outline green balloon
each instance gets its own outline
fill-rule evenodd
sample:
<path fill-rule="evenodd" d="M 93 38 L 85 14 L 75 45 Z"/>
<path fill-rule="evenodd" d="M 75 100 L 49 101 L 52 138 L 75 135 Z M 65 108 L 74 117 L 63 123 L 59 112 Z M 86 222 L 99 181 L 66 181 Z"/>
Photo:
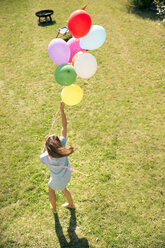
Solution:
<path fill-rule="evenodd" d="M 57 82 L 58 83 L 63 86 L 68 86 L 74 83 L 76 79 L 77 75 L 73 66 L 69 64 L 61 64 L 63 65 L 58 66 L 55 71 L 54 76 L 55 74 L 55 79 Z"/>

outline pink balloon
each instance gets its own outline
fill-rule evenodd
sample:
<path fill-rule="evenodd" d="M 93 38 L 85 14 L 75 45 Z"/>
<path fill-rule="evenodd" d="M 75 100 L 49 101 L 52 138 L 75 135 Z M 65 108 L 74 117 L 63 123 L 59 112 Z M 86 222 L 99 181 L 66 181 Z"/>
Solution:
<path fill-rule="evenodd" d="M 80 48 L 80 39 L 72 38 L 66 43 L 69 45 L 70 50 L 70 54 L 69 63 L 71 63 L 74 56 L 77 52 L 81 51 L 85 51 L 85 49 Z"/>

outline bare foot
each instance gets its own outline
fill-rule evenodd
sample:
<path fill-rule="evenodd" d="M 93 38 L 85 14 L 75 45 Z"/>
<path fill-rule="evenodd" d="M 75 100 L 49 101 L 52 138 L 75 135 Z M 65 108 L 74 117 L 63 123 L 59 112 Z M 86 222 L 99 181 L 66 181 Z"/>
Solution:
<path fill-rule="evenodd" d="M 57 214 L 57 210 L 55 208 L 54 210 L 52 206 L 50 202 L 50 208 L 54 214 Z"/>
<path fill-rule="evenodd" d="M 65 203 L 61 205 L 66 208 L 70 208 L 75 209 L 75 205 L 73 204 Z"/>

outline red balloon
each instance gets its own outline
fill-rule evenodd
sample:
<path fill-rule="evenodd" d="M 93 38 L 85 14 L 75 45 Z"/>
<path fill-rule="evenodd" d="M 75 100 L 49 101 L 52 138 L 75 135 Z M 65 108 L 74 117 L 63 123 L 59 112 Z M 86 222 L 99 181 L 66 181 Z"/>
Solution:
<path fill-rule="evenodd" d="M 70 16 L 68 20 L 68 28 L 71 34 L 76 38 L 80 38 L 86 35 L 89 31 L 91 27 L 91 19 L 89 15 L 86 11 L 82 10 L 75 10 Z"/>

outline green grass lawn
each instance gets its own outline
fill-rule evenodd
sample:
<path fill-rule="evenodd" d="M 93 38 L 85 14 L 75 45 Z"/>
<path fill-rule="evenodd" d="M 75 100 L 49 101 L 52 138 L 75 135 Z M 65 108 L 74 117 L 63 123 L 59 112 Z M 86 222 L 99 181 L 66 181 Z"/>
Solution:
<path fill-rule="evenodd" d="M 1 248 L 22 248 L 26 247 L 59 248 L 63 247 L 82 248 L 165 248 L 165 242 L 163 233 L 164 171 L 165 158 L 164 153 L 165 129 L 164 124 L 165 100 L 165 49 L 164 28 L 153 12 L 143 11 L 134 11 L 129 8 L 129 0 L 108 0 L 96 1 L 89 0 L 87 10 L 92 19 L 92 23 L 103 26 L 107 33 L 107 38 L 103 46 L 91 52 L 97 58 L 98 68 L 94 76 L 87 80 L 78 78 L 76 82 L 84 91 L 83 101 L 78 105 L 71 107 L 65 106 L 68 122 L 68 144 L 75 146 L 75 151 L 70 157 L 71 164 L 82 172 L 88 174 L 88 178 L 75 172 L 69 185 L 77 208 L 76 215 L 60 207 L 65 200 L 61 191 L 57 195 L 57 204 L 59 221 L 55 220 L 49 208 L 48 191 L 49 170 L 40 163 L 39 157 L 45 137 L 49 131 L 59 105 L 62 87 L 54 81 L 54 71 L 56 66 L 49 57 L 47 49 L 50 41 L 57 36 L 56 29 L 65 25 L 69 16 L 73 11 L 82 7 L 87 2 L 75 0 L 60 1 L 50 0 L 45 1 L 19 0 L 1 0 L 0 14 L 1 72 L 0 82 L 1 96 L 0 100 L 1 112 L 1 220 Z M 56 24 L 42 27 L 37 25 L 38 19 L 34 13 L 42 9 L 53 9 Z M 56 123 L 54 132 L 60 135 L 61 121 L 59 117 Z"/>

